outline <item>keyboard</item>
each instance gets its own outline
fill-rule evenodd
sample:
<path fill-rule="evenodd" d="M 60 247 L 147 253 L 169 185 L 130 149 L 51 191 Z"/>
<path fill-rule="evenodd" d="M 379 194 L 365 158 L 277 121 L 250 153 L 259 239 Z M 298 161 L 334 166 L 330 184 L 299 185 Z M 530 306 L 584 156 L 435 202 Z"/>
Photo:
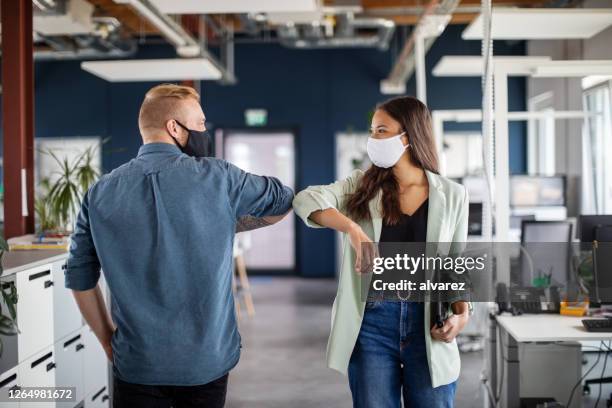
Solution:
<path fill-rule="evenodd" d="M 586 330 L 590 332 L 612 332 L 612 319 L 603 318 L 601 319 L 583 319 L 582 322 Z"/>

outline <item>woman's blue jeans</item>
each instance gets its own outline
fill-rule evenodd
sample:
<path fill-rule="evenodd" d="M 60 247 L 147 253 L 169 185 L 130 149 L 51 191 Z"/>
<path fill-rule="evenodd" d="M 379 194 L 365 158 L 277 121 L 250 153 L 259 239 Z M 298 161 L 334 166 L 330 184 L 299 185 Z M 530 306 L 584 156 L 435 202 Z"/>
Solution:
<path fill-rule="evenodd" d="M 436 388 L 432 388 L 427 358 L 424 331 L 424 304 L 413 302 L 387 301 L 375 301 L 367 303 L 364 317 L 358 338 L 349 363 L 349 382 L 355 408 L 399 408 L 403 397 L 404 407 L 417 408 L 452 408 L 455 394 L 456 382 Z"/>

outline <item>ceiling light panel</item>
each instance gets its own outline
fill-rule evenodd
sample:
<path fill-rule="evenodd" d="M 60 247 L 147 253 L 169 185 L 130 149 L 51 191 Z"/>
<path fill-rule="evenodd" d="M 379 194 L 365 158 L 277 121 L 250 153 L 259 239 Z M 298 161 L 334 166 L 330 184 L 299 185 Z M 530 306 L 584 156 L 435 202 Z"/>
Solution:
<path fill-rule="evenodd" d="M 517 40 L 542 39 L 586 39 L 592 37 L 606 28 L 612 25 L 612 9 L 605 9 L 549 8 L 543 9 L 521 8 L 494 8 L 492 12 L 492 24 L 491 33 L 493 39 Z M 481 14 L 463 31 L 462 38 L 468 40 L 483 39 L 483 22 Z"/>
<path fill-rule="evenodd" d="M 222 76 L 221 72 L 207 59 L 201 58 L 196 58 L 182 59 L 179 58 L 175 59 L 126 60 L 90 61 L 85 61 L 81 63 L 81 68 L 86 71 L 101 78 L 111 82 L 133 82 L 195 80 L 219 80 Z"/>

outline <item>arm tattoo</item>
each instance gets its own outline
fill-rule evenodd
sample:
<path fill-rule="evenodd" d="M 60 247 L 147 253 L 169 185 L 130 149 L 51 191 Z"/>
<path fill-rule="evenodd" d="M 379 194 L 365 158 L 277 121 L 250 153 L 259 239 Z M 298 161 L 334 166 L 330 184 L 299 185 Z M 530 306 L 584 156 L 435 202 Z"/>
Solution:
<path fill-rule="evenodd" d="M 261 218 L 250 216 L 245 216 L 238 219 L 236 226 L 236 233 L 248 231 L 272 225 L 273 224 L 263 218 Z"/>

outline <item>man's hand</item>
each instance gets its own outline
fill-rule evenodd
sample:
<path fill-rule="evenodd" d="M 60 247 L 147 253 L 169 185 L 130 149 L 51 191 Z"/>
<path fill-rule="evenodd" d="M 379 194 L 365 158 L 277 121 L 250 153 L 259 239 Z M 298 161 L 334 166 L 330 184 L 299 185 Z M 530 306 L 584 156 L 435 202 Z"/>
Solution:
<path fill-rule="evenodd" d="M 111 345 L 109 341 L 108 344 L 102 346 L 105 352 L 107 357 L 111 364 L 113 363 L 113 353 Z"/>
<path fill-rule="evenodd" d="M 445 320 L 444 325 L 440 328 L 434 326 L 431 330 L 431 335 L 434 340 L 442 341 L 448 343 L 452 342 L 461 331 L 467 323 L 469 319 L 469 308 L 467 302 L 454 302 L 452 306 L 454 313 L 450 317 Z"/>

